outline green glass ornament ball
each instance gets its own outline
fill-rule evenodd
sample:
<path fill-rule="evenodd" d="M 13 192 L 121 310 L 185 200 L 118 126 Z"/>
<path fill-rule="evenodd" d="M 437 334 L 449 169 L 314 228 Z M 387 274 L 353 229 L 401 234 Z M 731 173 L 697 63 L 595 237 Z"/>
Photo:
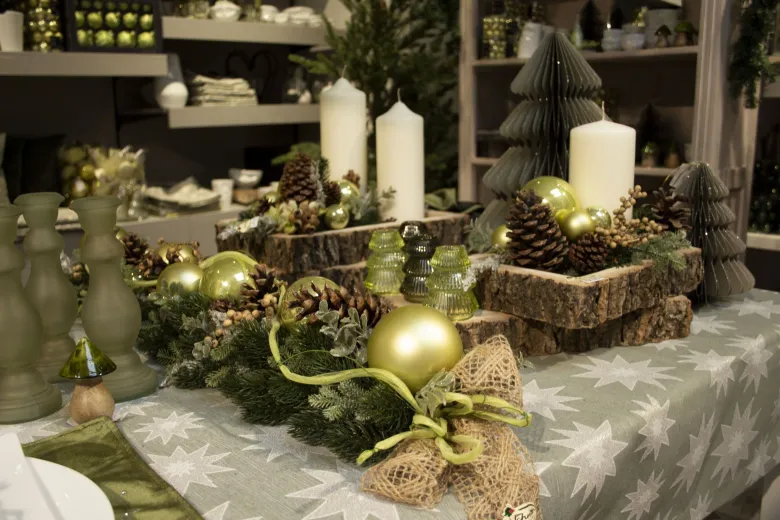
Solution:
<path fill-rule="evenodd" d="M 604 208 L 593 206 L 586 208 L 586 210 L 591 218 L 596 224 L 596 226 L 601 228 L 608 229 L 612 227 L 612 219 L 610 213 Z"/>
<path fill-rule="evenodd" d="M 156 253 L 162 258 L 165 263 L 168 263 L 167 254 L 168 249 L 172 247 L 179 247 L 177 256 L 181 262 L 184 262 L 197 264 L 199 260 L 195 253 L 194 248 L 189 244 L 181 244 L 161 243 L 156 249 Z"/>
<path fill-rule="evenodd" d="M 541 197 L 543 203 L 549 205 L 556 216 L 559 211 L 571 211 L 579 208 L 579 202 L 573 187 L 567 182 L 557 177 L 549 176 L 543 176 L 532 180 L 523 187 L 524 190 L 533 190 L 537 196 Z"/>
<path fill-rule="evenodd" d="M 236 298 L 240 296 L 244 284 L 255 285 L 249 273 L 249 269 L 244 263 L 232 258 L 226 258 L 216 262 L 205 270 L 201 279 L 200 288 L 201 293 L 213 299 Z"/>
<path fill-rule="evenodd" d="M 594 232 L 597 226 L 595 222 L 587 211 L 583 209 L 575 209 L 564 218 L 560 224 L 561 230 L 566 237 L 571 241 L 576 241 L 584 234 Z"/>
<path fill-rule="evenodd" d="M 434 309 L 417 304 L 397 308 L 380 320 L 370 336 L 367 349 L 369 367 L 387 370 L 402 380 L 412 392 L 418 392 L 438 371 L 451 369 L 463 356 L 463 344 L 456 327 L 445 315 Z"/>
<path fill-rule="evenodd" d="M 360 191 L 357 185 L 356 185 L 350 181 L 344 180 L 339 180 L 338 183 L 341 195 L 341 201 L 346 203 L 355 198 L 360 196 Z"/>
<path fill-rule="evenodd" d="M 178 284 L 187 292 L 194 292 L 199 290 L 201 280 L 205 272 L 196 264 L 181 262 L 177 262 L 166 267 L 159 275 L 156 288 L 159 293 L 164 295 L 168 293 L 172 284 Z"/>
<path fill-rule="evenodd" d="M 349 223 L 350 215 L 347 207 L 343 204 L 334 204 L 325 209 L 325 221 L 329 229 L 338 230 L 346 228 Z"/>
<path fill-rule="evenodd" d="M 509 230 L 506 224 L 502 224 L 495 229 L 492 235 L 491 241 L 494 248 L 501 249 L 506 249 L 511 240 L 508 234 Z"/>

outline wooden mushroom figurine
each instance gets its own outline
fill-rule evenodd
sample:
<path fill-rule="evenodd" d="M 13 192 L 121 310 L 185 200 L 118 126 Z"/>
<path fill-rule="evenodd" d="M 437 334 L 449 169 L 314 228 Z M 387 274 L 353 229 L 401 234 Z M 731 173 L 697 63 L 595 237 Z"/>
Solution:
<path fill-rule="evenodd" d="M 655 33 L 656 39 L 655 48 L 662 48 L 669 47 L 670 43 L 669 41 L 669 37 L 672 33 L 668 26 L 662 25 Z"/>
<path fill-rule="evenodd" d="M 76 382 L 69 408 L 70 415 L 75 423 L 80 424 L 102 416 L 112 417 L 115 407 L 114 399 L 103 383 L 102 377 L 115 371 L 117 367 L 114 363 L 85 337 L 78 342 L 74 351 L 58 374 L 63 378 L 75 380 Z"/>
<path fill-rule="evenodd" d="M 679 22 L 675 28 L 675 33 L 674 46 L 690 46 L 695 45 L 695 40 L 697 32 L 693 25 L 690 21 L 686 20 Z"/>

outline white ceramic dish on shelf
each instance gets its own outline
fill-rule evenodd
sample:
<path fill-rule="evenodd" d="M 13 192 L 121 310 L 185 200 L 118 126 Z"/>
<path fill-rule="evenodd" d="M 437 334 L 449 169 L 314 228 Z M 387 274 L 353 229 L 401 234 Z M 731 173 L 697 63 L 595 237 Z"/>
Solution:
<path fill-rule="evenodd" d="M 43 460 L 27 457 L 28 463 L 44 490 L 56 507 L 58 516 L 61 520 L 113 520 L 114 516 L 112 507 L 108 499 L 101 489 L 91 480 L 70 468 Z"/>

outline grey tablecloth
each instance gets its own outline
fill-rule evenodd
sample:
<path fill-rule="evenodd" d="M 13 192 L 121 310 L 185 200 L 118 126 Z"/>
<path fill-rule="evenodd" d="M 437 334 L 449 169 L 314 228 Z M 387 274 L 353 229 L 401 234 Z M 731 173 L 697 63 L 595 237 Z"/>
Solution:
<path fill-rule="evenodd" d="M 531 452 L 542 481 L 542 508 L 546 519 L 563 520 L 639 519 L 660 520 L 683 519 L 700 520 L 738 495 L 780 463 L 780 294 L 760 290 L 713 307 L 705 307 L 696 313 L 690 338 L 640 347 L 601 349 L 578 355 L 564 354 L 532 359 L 535 367 L 524 372 L 525 407 L 534 414 L 533 426 L 517 432 Z M 358 491 L 359 468 L 340 462 L 321 449 L 309 447 L 290 438 L 283 427 L 252 426 L 241 421 L 237 408 L 214 390 L 189 391 L 166 388 L 147 398 L 117 405 L 117 418 L 124 433 L 153 468 L 185 496 L 208 520 L 379 519 L 464 519 L 465 513 L 451 494 L 433 511 L 424 511 L 379 500 Z M 32 423 L 0 427 L 0 431 L 17 431 L 24 443 L 68 429 L 66 407 L 57 414 Z"/>

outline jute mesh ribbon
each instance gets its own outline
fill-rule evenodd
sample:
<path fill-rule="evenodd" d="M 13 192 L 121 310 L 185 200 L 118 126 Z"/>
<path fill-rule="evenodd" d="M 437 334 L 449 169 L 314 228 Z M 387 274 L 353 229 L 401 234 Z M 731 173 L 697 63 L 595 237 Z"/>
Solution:
<path fill-rule="evenodd" d="M 447 463 L 433 439 L 416 439 L 403 441 L 386 460 L 367 470 L 362 477 L 362 489 L 388 499 L 420 507 L 432 508 L 440 501 L 450 485 L 467 512 L 469 520 L 498 519 L 507 505 L 516 506 L 525 503 L 533 503 L 539 511 L 539 481 L 528 453 L 513 431 L 504 423 L 485 420 L 470 416 L 452 419 L 451 425 L 456 435 L 467 435 L 480 440 L 484 446 L 482 453 L 474 462 L 458 465 Z M 467 395 L 479 394 L 501 398 L 518 408 L 522 406 L 521 381 L 510 345 L 504 336 L 494 336 L 467 354 L 452 370 L 456 378 L 458 391 Z M 483 413 L 492 414 L 490 407 L 477 405 Z"/>

